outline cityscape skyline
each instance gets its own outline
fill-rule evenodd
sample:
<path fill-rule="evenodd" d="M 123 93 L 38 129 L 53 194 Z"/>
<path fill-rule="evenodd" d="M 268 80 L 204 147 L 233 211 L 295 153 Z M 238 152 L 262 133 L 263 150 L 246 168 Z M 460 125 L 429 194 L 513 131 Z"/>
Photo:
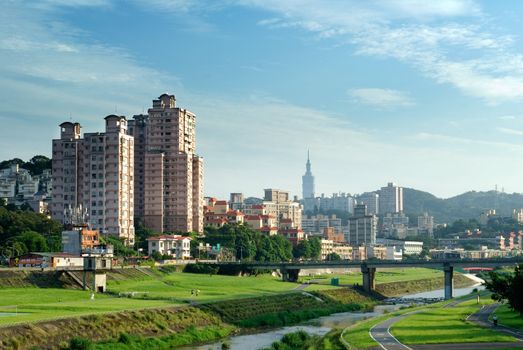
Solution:
<path fill-rule="evenodd" d="M 129 118 L 145 109 L 151 96 L 162 90 L 175 94 L 200 117 L 199 154 L 206 159 L 206 195 L 226 197 L 230 191 L 261 197 L 260 188 L 281 188 L 299 196 L 304 151 L 310 147 L 315 166 L 316 194 L 337 192 L 364 193 L 392 181 L 402 186 L 424 190 L 444 198 L 472 190 L 493 190 L 496 184 L 510 192 L 523 192 L 518 162 L 513 162 L 522 150 L 523 118 L 521 114 L 521 42 L 517 22 L 523 6 L 517 3 L 510 6 L 479 1 L 448 0 L 422 7 L 418 1 L 375 3 L 348 2 L 344 8 L 312 1 L 305 8 L 297 2 L 286 3 L 247 1 L 200 3 L 186 1 L 122 4 L 108 0 L 90 1 L 79 0 L 71 2 L 6 3 L 0 27 L 0 42 L 3 95 L 0 117 L 12 132 L 2 134 L 0 158 L 31 158 L 35 152 L 50 156 L 49 137 L 58 138 L 55 125 L 66 119 L 81 120 L 87 132 L 103 129 L 100 117 L 116 112 Z M 380 39 L 382 34 L 398 36 L 393 47 Z M 144 26 L 135 27 L 134 16 L 139 15 Z M 166 35 L 176 44 L 164 45 Z M 268 164 L 278 171 L 263 171 Z M 418 31 L 428 33 L 422 37 L 413 35 Z M 213 50 L 218 44 L 224 50 Z"/>

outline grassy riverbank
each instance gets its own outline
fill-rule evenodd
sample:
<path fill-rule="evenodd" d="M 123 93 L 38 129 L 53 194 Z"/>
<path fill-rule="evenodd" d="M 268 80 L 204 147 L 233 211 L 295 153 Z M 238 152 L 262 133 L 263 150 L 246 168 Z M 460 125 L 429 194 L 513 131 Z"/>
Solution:
<path fill-rule="evenodd" d="M 375 301 L 370 297 L 358 291 L 347 288 L 341 288 L 336 290 L 322 291 L 311 293 L 293 293 L 278 295 L 215 302 L 201 305 L 198 307 L 219 315 L 224 321 L 244 328 L 263 327 L 273 327 L 284 326 L 298 323 L 302 321 L 327 315 L 338 312 L 357 311 L 367 309 L 374 305 Z"/>
<path fill-rule="evenodd" d="M 481 327 L 471 322 L 467 321 L 468 316 L 480 310 L 481 306 L 492 303 L 491 299 L 485 297 L 478 305 L 475 300 L 467 301 L 450 308 L 431 308 L 416 314 L 411 315 L 400 321 L 391 327 L 391 333 L 401 342 L 407 344 L 427 344 L 450 343 L 489 342 L 507 342 L 518 341 L 513 337 L 487 329 Z"/>
<path fill-rule="evenodd" d="M 376 284 L 379 284 L 393 282 L 400 282 L 431 278 L 439 278 L 443 276 L 443 272 L 441 270 L 425 268 L 384 268 L 382 269 L 377 269 L 375 276 Z M 347 272 L 307 276 L 301 276 L 300 281 L 315 280 L 321 284 L 329 284 L 331 279 L 335 277 L 339 279 L 339 284 L 346 285 L 362 284 L 362 276 L 361 272 L 357 270 Z"/>
<path fill-rule="evenodd" d="M 231 332 L 237 327 L 247 328 L 284 326 L 338 312 L 366 310 L 376 303 L 376 299 L 355 289 L 316 284 L 301 286 L 295 283 L 285 282 L 270 275 L 244 277 L 195 274 L 154 270 L 124 269 L 108 273 L 108 294 L 97 294 L 94 301 L 89 299 L 89 292 L 69 289 L 28 287 L 24 288 L 0 288 L 0 312 L 12 312 L 15 305 L 15 315 L 0 317 L 0 350 L 13 348 L 29 349 L 45 338 L 51 344 L 62 346 L 72 338 L 80 334 L 95 340 L 97 349 L 120 349 L 126 342 L 138 348 L 148 346 L 153 349 L 164 349 L 170 346 L 213 340 Z M 407 280 L 402 280 L 402 272 L 389 272 L 386 280 L 400 280 L 395 283 L 382 283 L 377 286 L 387 286 L 395 290 L 408 288 L 412 292 L 412 283 L 419 283 L 422 271 L 407 274 Z M 192 290 L 199 290 L 198 295 L 192 294 Z M 196 308 L 183 306 L 192 303 Z M 131 297 L 117 297 L 120 295 L 134 295 Z M 184 326 L 177 329 L 178 322 Z M 143 322 L 134 324 L 136 320 Z"/>
<path fill-rule="evenodd" d="M 400 281 L 377 284 L 376 289 L 377 292 L 389 297 L 400 296 L 407 294 L 411 294 L 435 290 L 444 288 L 444 279 L 441 273 L 438 277 L 422 278 L 415 280 L 413 279 L 404 281 Z M 477 283 L 461 274 L 454 274 L 454 288 L 460 288 L 472 286 Z"/>
<path fill-rule="evenodd" d="M 505 326 L 517 329 L 523 331 L 523 316 L 518 312 L 511 310 L 508 304 L 504 304 L 496 309 L 495 314 L 497 315 L 499 323 Z"/>
<path fill-rule="evenodd" d="M 344 330 L 343 339 L 355 349 L 367 349 L 379 346 L 370 336 L 369 329 L 387 319 L 422 309 L 423 311 L 408 316 L 391 327 L 391 333 L 401 342 L 407 344 L 463 343 L 472 342 L 514 342 L 515 338 L 480 327 L 468 321 L 467 317 L 480 309 L 482 305 L 493 302 L 486 296 L 478 306 L 475 299 L 463 303 L 453 307 L 443 308 L 449 301 L 413 308 L 409 308 L 364 321 L 356 324 Z"/>
<path fill-rule="evenodd" d="M 101 294 L 97 294 L 94 300 L 90 300 L 90 292 L 86 291 L 51 288 L 8 288 L 0 289 L 0 312 L 7 312 L 9 316 L 0 317 L 0 326 L 4 326 L 14 324 L 85 315 L 92 314 L 98 314 L 138 309 L 142 309 L 164 307 L 170 307 L 183 304 L 179 302 L 164 300 L 145 300 L 125 298 L 116 298 L 109 295 Z"/>
<path fill-rule="evenodd" d="M 235 328 L 225 323 L 217 316 L 192 307 L 182 307 L 178 308 L 170 308 L 139 310 L 114 313 L 103 315 L 93 315 L 0 328 L 0 350 L 23 349 L 49 349 L 66 348 L 72 339 L 79 337 L 106 344 L 104 349 L 118 349 L 118 341 L 110 341 L 113 340 L 122 339 L 122 334 L 132 334 L 135 341 L 143 338 L 152 344 L 161 344 L 167 341 L 173 344 L 186 344 L 199 339 L 207 341 L 230 334 Z M 162 349 L 160 346 L 154 349 Z"/>
<path fill-rule="evenodd" d="M 443 272 L 437 269 L 421 268 L 385 268 L 377 270 L 375 275 L 376 291 L 387 297 L 398 296 L 434 290 L 443 288 L 444 280 Z M 351 271 L 349 272 L 317 275 L 300 277 L 300 281 L 305 282 L 312 281 L 321 285 L 326 285 L 330 284 L 332 278 L 338 278 L 340 285 L 362 285 L 362 276 L 360 271 Z M 454 273 L 454 282 L 455 288 L 459 288 L 471 286 L 476 283 L 460 273 Z"/>
<path fill-rule="evenodd" d="M 284 282 L 279 278 L 267 274 L 255 276 L 242 277 L 221 275 L 215 275 L 184 273 L 172 273 L 170 274 L 163 274 L 155 278 L 146 278 L 139 280 L 111 281 L 108 285 L 108 291 L 116 293 L 123 293 L 133 291 L 143 293 L 142 295 L 148 298 L 153 298 L 176 299 L 186 301 L 210 301 L 237 298 L 243 298 L 291 291 L 297 287 L 297 283 Z M 311 285 L 307 290 L 330 289 L 334 287 L 326 286 Z M 198 296 L 191 295 L 191 291 L 196 289 L 199 290 Z"/>
<path fill-rule="evenodd" d="M 118 270 L 108 273 L 108 286 L 109 294 L 96 294 L 95 300 L 90 300 L 90 292 L 76 289 L 26 287 L 22 288 L 0 288 L 0 312 L 5 312 L 13 315 L 0 317 L 0 326 L 92 314 L 108 313 L 128 310 L 176 306 L 185 304 L 189 302 L 205 302 L 228 299 L 233 299 L 292 292 L 298 285 L 294 283 L 284 282 L 275 277 L 265 275 L 245 277 L 225 276 L 213 276 L 197 274 L 152 272 L 148 275 L 130 269 L 124 273 Z M 306 290 L 334 289 L 336 287 L 311 285 Z M 133 293 L 134 298 L 118 297 L 119 294 L 127 295 Z M 198 296 L 190 294 L 192 290 L 199 290 Z M 25 273 L 20 275 L 18 279 L 23 280 Z"/>

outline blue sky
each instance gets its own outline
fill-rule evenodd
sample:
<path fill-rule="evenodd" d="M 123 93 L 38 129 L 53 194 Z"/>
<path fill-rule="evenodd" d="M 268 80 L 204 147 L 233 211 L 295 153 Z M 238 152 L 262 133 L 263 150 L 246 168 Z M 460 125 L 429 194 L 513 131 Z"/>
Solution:
<path fill-rule="evenodd" d="M 103 117 L 114 112 L 128 116 L 142 112 L 163 92 L 175 93 L 179 105 L 197 113 L 197 151 L 206 159 L 206 195 L 222 197 L 233 191 L 261 197 L 263 187 L 283 188 L 299 195 L 307 151 L 310 147 L 317 193 L 349 192 L 358 193 L 376 189 L 390 181 L 431 192 L 445 198 L 465 191 L 494 189 L 495 184 L 509 192 L 523 192 L 523 74 L 522 1 L 424 0 L 343 1 L 285 0 L 179 0 L 163 1 L 70 0 L 4 1 L 0 14 L 0 102 L 0 160 L 15 157 L 27 159 L 38 153 L 50 155 L 51 139 L 58 136 L 58 124 L 69 119 L 82 123 L 85 133 L 103 130 Z"/>

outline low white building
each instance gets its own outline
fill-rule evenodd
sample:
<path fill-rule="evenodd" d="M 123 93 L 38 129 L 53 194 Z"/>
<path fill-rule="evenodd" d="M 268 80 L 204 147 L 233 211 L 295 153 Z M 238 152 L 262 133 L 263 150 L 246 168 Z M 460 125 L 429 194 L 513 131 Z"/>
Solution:
<path fill-rule="evenodd" d="M 190 259 L 190 244 L 191 238 L 178 235 L 162 235 L 159 236 L 147 238 L 148 244 L 148 254 L 151 255 L 156 252 L 158 252 L 163 255 L 169 255 L 177 259 Z"/>
<path fill-rule="evenodd" d="M 423 242 L 419 241 L 405 241 L 397 240 L 382 238 L 378 238 L 376 243 L 389 247 L 394 246 L 399 248 L 402 250 L 402 254 L 407 255 L 418 255 L 422 252 L 423 246 Z"/>

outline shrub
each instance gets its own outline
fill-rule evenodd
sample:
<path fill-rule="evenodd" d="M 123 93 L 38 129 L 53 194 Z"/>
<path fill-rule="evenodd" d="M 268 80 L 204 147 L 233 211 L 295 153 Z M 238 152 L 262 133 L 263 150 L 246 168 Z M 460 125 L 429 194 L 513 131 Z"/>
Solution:
<path fill-rule="evenodd" d="M 72 338 L 70 341 L 69 349 L 72 350 L 91 350 L 94 348 L 92 343 L 89 339 L 81 338 L 75 337 L 77 338 Z"/>
<path fill-rule="evenodd" d="M 119 338 L 118 341 L 119 342 L 124 344 L 129 345 L 133 343 L 133 339 L 132 338 L 129 334 L 125 333 L 121 333 Z"/>

